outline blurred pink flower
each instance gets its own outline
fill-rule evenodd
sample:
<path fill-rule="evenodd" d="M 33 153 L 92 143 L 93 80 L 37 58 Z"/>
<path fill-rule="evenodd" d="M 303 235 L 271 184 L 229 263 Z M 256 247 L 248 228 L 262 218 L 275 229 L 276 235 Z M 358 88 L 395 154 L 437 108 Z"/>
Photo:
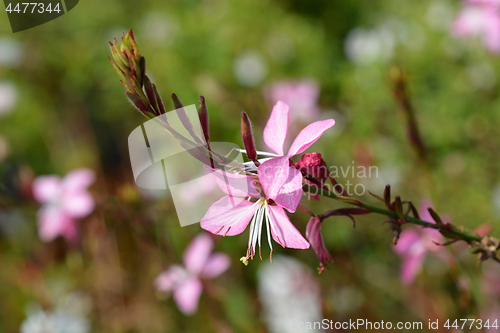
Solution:
<path fill-rule="evenodd" d="M 500 300 L 500 268 L 496 262 L 492 265 L 483 265 L 483 278 L 481 286 L 483 292 L 486 297 Z"/>
<path fill-rule="evenodd" d="M 491 52 L 496 53 L 500 53 L 500 1 L 496 0 L 470 0 L 465 3 L 463 8 L 455 18 L 452 24 L 452 33 L 457 36 L 462 37 L 475 36 L 480 37 L 485 47 Z"/>
<path fill-rule="evenodd" d="M 268 241 L 272 253 L 271 235 L 274 240 L 284 247 L 292 248 L 307 249 L 309 244 L 291 222 L 283 208 L 294 213 L 301 198 L 302 192 L 302 174 L 294 168 L 294 173 L 290 172 L 291 178 L 283 187 L 280 192 L 275 206 L 270 203 L 266 194 L 266 190 L 269 180 L 262 174 L 267 172 L 264 162 L 258 168 L 258 180 L 247 175 L 235 174 L 218 171 L 212 173 L 216 178 L 217 184 L 227 195 L 213 204 L 201 221 L 202 228 L 215 234 L 220 234 L 226 236 L 232 236 L 242 233 L 251 221 L 250 234 L 246 259 L 253 258 L 256 252 L 256 245 L 258 241 L 260 255 L 261 238 L 264 221 L 267 229 Z M 248 197 L 258 199 L 255 203 L 243 198 Z"/>
<path fill-rule="evenodd" d="M 472 4 L 480 4 L 496 6 L 500 6 L 500 0 L 466 0 L 467 3 Z"/>
<path fill-rule="evenodd" d="M 316 81 L 308 79 L 304 79 L 296 81 L 292 80 L 281 81 L 273 84 L 264 92 L 265 97 L 273 105 L 279 101 L 286 103 L 290 108 L 290 117 L 292 121 L 305 122 L 310 122 L 319 117 L 320 113 L 320 109 L 318 105 L 318 99 L 320 91 L 320 87 Z"/>
<path fill-rule="evenodd" d="M 444 238 L 439 231 L 431 228 L 422 228 L 418 229 L 414 228 L 405 228 L 401 234 L 398 243 L 392 249 L 402 258 L 403 262 L 401 270 L 401 280 L 403 284 L 407 285 L 412 283 L 420 270 L 427 253 L 437 253 L 443 251 L 444 247 L 434 244 L 437 243 L 441 244 L 444 243 Z M 427 209 L 428 207 L 432 207 L 432 203 L 429 201 L 423 201 L 421 204 L 419 213 L 420 219 L 431 223 L 435 223 Z"/>
<path fill-rule="evenodd" d="M 67 174 L 63 179 L 55 175 L 43 176 L 37 177 L 33 182 L 33 195 L 36 200 L 43 204 L 38 213 L 38 230 L 40 239 L 45 242 L 49 242 L 58 236 L 62 236 L 69 242 L 74 242 L 78 240 L 78 231 L 75 219 L 85 217 L 93 211 L 95 204 L 91 194 L 86 190 L 95 180 L 95 173 L 89 169 L 76 169 Z"/>
<path fill-rule="evenodd" d="M 180 311 L 187 315 L 192 315 L 197 311 L 199 300 L 203 289 L 201 279 L 209 279 L 214 278 L 225 272 L 230 267 L 230 259 L 226 254 L 218 252 L 212 253 L 213 247 L 213 240 L 209 234 L 203 233 L 196 236 L 191 242 L 183 254 L 184 267 L 177 264 L 172 265 L 155 279 L 155 286 L 157 290 L 173 293 L 173 297 Z"/>
<path fill-rule="evenodd" d="M 335 119 L 329 119 L 315 122 L 305 127 L 297 136 L 285 156 L 284 151 L 284 145 L 288 129 L 289 113 L 289 107 L 285 102 L 278 101 L 274 107 L 264 130 L 264 140 L 267 146 L 277 154 L 276 157 L 266 161 L 259 166 L 259 175 L 264 191 L 268 197 L 273 200 L 278 204 L 286 207 L 287 203 L 280 200 L 289 199 L 289 196 L 279 196 L 281 189 L 288 186 L 291 179 L 295 179 L 296 175 L 301 173 L 297 169 L 289 166 L 289 162 L 290 158 L 303 152 L 319 139 L 326 130 L 335 125 Z"/>
<path fill-rule="evenodd" d="M 483 297 L 483 302 L 480 313 L 484 324 L 484 332 L 499 332 L 498 328 L 500 325 L 500 308 L 499 304 L 500 298 L 500 269 L 497 263 L 486 263 L 482 265 L 483 271 L 483 276 L 481 286 Z M 490 323 L 486 324 L 487 319 Z M 489 324 L 490 327 L 486 327 Z"/>

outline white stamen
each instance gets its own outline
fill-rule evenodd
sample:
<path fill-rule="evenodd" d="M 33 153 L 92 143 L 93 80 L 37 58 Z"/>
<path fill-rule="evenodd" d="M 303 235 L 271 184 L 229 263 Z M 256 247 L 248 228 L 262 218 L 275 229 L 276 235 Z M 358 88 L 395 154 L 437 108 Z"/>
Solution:
<path fill-rule="evenodd" d="M 268 241 L 271 251 L 273 250 L 271 239 L 271 235 L 270 228 L 269 226 L 271 222 L 270 223 L 269 215 L 267 211 L 267 204 L 266 206 L 266 216 L 265 214 L 266 222 L 266 227 L 267 231 Z"/>
<path fill-rule="evenodd" d="M 275 230 L 274 226 L 272 222 L 272 220 L 270 216 L 269 210 L 266 210 L 267 216 L 269 219 L 269 223 L 271 227 L 272 232 L 277 236 L 278 235 Z"/>
<path fill-rule="evenodd" d="M 281 156 L 274 153 L 259 151 L 257 151 L 257 155 L 266 156 L 278 157 Z M 234 149 L 242 153 L 247 153 L 245 149 Z"/>
<path fill-rule="evenodd" d="M 261 246 L 261 242 L 262 226 L 265 213 L 263 211 L 260 215 L 259 224 L 258 231 L 259 229 L 258 239 L 258 243 L 260 249 Z M 261 207 L 261 211 L 267 209 L 267 201 L 262 209 Z"/>
<path fill-rule="evenodd" d="M 249 237 L 248 248 L 250 248 L 252 243 L 252 240 L 254 232 L 254 228 L 256 216 L 256 214 L 253 215 L 250 226 L 250 233 Z"/>
<path fill-rule="evenodd" d="M 262 211 L 263 207 L 259 208 L 255 215 L 254 215 L 256 219 L 255 221 L 253 237 L 252 238 L 252 243 L 253 253 L 256 253 L 256 246 L 257 240 L 261 231 L 262 230 L 258 227 L 262 224 L 259 223 L 262 221 Z"/>
<path fill-rule="evenodd" d="M 245 162 L 242 164 L 246 167 L 243 169 L 250 171 L 256 171 L 257 169 L 257 167 L 253 161 L 247 161 L 249 162 Z M 273 158 L 270 158 L 272 157 L 268 158 L 258 159 L 259 163 L 261 163 L 261 164 Z"/>
<path fill-rule="evenodd" d="M 262 226 L 263 218 L 265 207 L 265 206 L 259 210 L 258 221 L 257 231 L 258 231 L 256 239 L 254 242 L 254 249 L 255 247 L 255 243 L 258 241 L 259 248 L 261 246 L 261 242 Z"/>

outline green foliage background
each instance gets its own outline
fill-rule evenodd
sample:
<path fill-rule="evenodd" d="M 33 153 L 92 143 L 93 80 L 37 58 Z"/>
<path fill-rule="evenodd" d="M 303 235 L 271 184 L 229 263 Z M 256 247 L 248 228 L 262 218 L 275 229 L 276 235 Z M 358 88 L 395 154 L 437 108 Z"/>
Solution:
<path fill-rule="evenodd" d="M 487 222 L 493 226 L 492 235 L 498 236 L 498 206 L 494 207 L 494 192 L 500 182 L 500 100 L 498 92 L 499 58 L 487 52 L 477 40 L 455 40 L 447 28 L 435 24 L 429 11 L 437 5 L 448 9 L 451 17 L 461 8 L 459 1 L 313 1 L 216 0 L 212 1 L 86 0 L 58 20 L 12 35 L 6 13 L 0 15 L 0 38 L 14 38 L 21 43 L 24 55 L 18 67 L 0 66 L 0 79 L 15 83 L 19 93 L 18 103 L 12 114 L 0 119 L 0 134 L 8 143 L 10 153 L 0 165 L 3 189 L 9 194 L 2 218 L 11 227 L 2 229 L 0 244 L 0 332 L 16 332 L 25 315 L 25 305 L 33 300 L 50 309 L 57 294 L 80 289 L 92 295 L 92 332 L 266 332 L 255 286 L 259 260 L 245 267 L 237 261 L 246 251 L 246 234 L 219 240 L 216 247 L 232 256 L 231 270 L 214 281 L 214 290 L 202 296 L 199 312 L 191 319 L 180 314 L 172 300 L 154 291 L 152 281 L 168 264 L 181 262 L 183 249 L 200 229 L 198 224 L 180 229 L 171 200 L 167 197 L 152 199 L 141 196 L 134 185 L 128 159 L 127 136 L 145 120 L 127 101 L 122 87 L 107 58 L 110 54 L 107 42 L 132 27 L 147 64 L 147 72 L 159 88 L 167 105 L 169 93 L 176 92 L 186 104 L 196 103 L 199 95 L 206 96 L 210 113 L 212 140 L 240 143 L 239 114 L 244 109 L 254 122 L 254 130 L 258 138 L 271 110 L 262 93 L 273 80 L 313 78 L 321 84 L 320 106 L 325 110 L 336 110 L 345 120 L 345 129 L 336 135 L 326 135 L 314 147 L 330 165 L 347 166 L 366 158 L 386 172 L 384 180 L 393 184 L 393 192 L 416 203 L 430 197 L 439 212 L 450 214 L 452 221 L 470 231 Z M 355 230 L 344 217 L 324 221 L 325 241 L 336 262 L 317 278 L 322 287 L 324 318 L 343 320 L 362 318 L 378 321 L 397 321 L 478 317 L 489 299 L 481 291 L 482 272 L 468 249 L 459 246 L 451 249 L 459 263 L 446 270 L 439 259 L 428 256 L 424 269 L 409 288 L 399 283 L 400 259 L 391 249 L 392 234 L 381 216 L 370 215 L 359 219 Z M 80 248 L 68 248 L 62 239 L 46 244 L 39 241 L 36 231 L 37 204 L 19 189 L 30 177 L 47 174 L 63 174 L 77 167 L 90 167 L 98 173 L 98 182 L 91 188 L 99 207 L 94 214 L 81 222 L 83 242 Z M 374 28 L 389 24 L 397 40 L 392 58 L 358 66 L 347 58 L 343 49 L 347 33 L 357 27 Z M 420 131 L 429 149 L 429 167 L 420 165 L 406 135 L 404 119 L 392 95 L 389 67 L 397 62 L 405 69 Z M 255 87 L 240 86 L 233 71 L 235 57 L 246 49 L 259 51 L 269 70 L 263 82 Z M 314 271 L 318 263 L 313 251 L 276 250 L 300 259 Z M 494 83 L 479 86 L 471 76 L 476 68 L 486 68 Z M 363 296 L 358 307 L 342 307 L 346 289 Z M 318 212 L 342 206 L 323 198 L 310 206 Z M 308 216 L 297 212 L 291 219 L 303 233 Z M 371 181 L 369 190 L 381 195 L 385 183 Z M 284 35 L 287 44 L 274 43 Z M 459 281 L 467 281 L 468 288 L 460 288 Z"/>

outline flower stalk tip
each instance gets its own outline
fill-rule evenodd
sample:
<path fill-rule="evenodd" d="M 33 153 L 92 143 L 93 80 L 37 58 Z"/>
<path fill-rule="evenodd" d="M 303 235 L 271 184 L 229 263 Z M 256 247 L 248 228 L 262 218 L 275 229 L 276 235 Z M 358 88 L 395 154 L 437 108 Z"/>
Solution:
<path fill-rule="evenodd" d="M 479 264 L 489 259 L 491 259 L 495 261 L 500 262 L 499 258 L 497 256 L 497 252 L 500 248 L 500 240 L 496 239 L 496 238 L 484 236 L 479 244 L 479 248 L 474 251 L 473 254 L 479 254 L 478 261 Z"/>
<path fill-rule="evenodd" d="M 112 55 L 112 59 L 108 57 L 115 71 L 126 89 L 126 95 L 131 103 L 145 116 L 149 118 L 153 118 L 165 113 L 165 109 L 163 103 L 155 85 L 150 80 L 146 75 L 146 69 L 145 58 L 141 55 L 132 30 L 131 28 L 127 34 L 123 33 L 120 44 L 115 37 L 110 43 L 110 47 Z"/>

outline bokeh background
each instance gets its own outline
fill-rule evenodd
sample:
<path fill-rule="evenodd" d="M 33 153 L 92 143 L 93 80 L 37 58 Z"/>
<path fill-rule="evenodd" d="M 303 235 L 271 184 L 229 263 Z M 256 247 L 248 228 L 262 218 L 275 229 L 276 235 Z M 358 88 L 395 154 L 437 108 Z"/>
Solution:
<path fill-rule="evenodd" d="M 264 148 L 261 133 L 271 111 L 276 84 L 306 82 L 311 90 L 298 100 L 306 104 L 292 109 L 292 133 L 313 121 L 333 117 L 337 123 L 310 151 L 321 152 L 329 166 L 377 165 L 379 176 L 366 179 L 338 178 L 339 183 L 362 182 L 368 190 L 380 195 L 388 182 L 394 192 L 418 205 L 423 199 L 431 199 L 438 212 L 449 215 L 452 222 L 470 231 L 487 224 L 497 237 L 500 208 L 500 104 L 499 85 L 500 59 L 493 45 L 483 43 L 486 34 L 500 34 L 499 23 L 474 11 L 476 37 L 453 30 L 453 21 L 471 6 L 495 6 L 494 1 L 486 5 L 447 0 L 399 1 L 214 0 L 162 1 L 85 0 L 62 18 L 12 35 L 6 13 L 0 13 L 0 261 L 0 332 L 35 332 L 45 321 L 58 322 L 49 332 L 301 332 L 287 326 L 293 318 L 345 320 L 361 318 L 373 321 L 420 321 L 468 318 L 500 318 L 499 266 L 489 261 L 478 268 L 477 259 L 466 246 L 454 245 L 446 249 L 456 259 L 449 262 L 430 254 L 412 285 L 403 285 L 400 280 L 401 259 L 390 246 L 393 236 L 383 216 L 371 215 L 359 218 L 355 230 L 347 218 L 326 219 L 323 228 L 325 243 L 336 261 L 318 276 L 315 251 L 275 248 L 275 264 L 253 260 L 246 268 L 238 259 L 246 252 L 248 231 L 236 237 L 216 238 L 215 250 L 229 254 L 232 267 L 222 275 L 205 283 L 197 314 L 188 317 L 179 311 L 169 294 L 155 290 L 153 281 L 170 264 L 182 263 L 182 253 L 193 237 L 202 231 L 198 224 L 180 228 L 169 194 L 151 195 L 135 187 L 129 160 L 127 140 L 129 133 L 146 120 L 125 98 L 124 89 L 110 64 L 108 41 L 133 28 L 150 77 L 158 87 L 168 108 L 173 109 L 168 97 L 174 91 L 187 104 L 196 104 L 200 94 L 206 97 L 210 114 L 211 140 L 241 143 L 239 113 L 245 110 L 252 119 L 258 147 Z M 97 205 L 92 214 L 79 220 L 80 240 L 75 246 L 60 238 L 42 243 L 37 232 L 37 212 L 41 206 L 32 198 L 31 183 L 38 175 L 62 175 L 82 166 L 96 171 L 97 179 L 90 189 Z M 422 163 L 408 138 L 406 118 L 393 94 L 393 77 L 389 74 L 396 63 L 405 71 L 409 95 L 427 152 L 427 162 Z M 324 198 L 318 202 L 305 202 L 316 212 L 342 207 L 341 203 Z M 299 212 L 290 217 L 304 234 L 308 216 Z M 379 204 L 367 193 L 361 199 Z M 494 31 L 481 30 L 485 21 Z"/>

